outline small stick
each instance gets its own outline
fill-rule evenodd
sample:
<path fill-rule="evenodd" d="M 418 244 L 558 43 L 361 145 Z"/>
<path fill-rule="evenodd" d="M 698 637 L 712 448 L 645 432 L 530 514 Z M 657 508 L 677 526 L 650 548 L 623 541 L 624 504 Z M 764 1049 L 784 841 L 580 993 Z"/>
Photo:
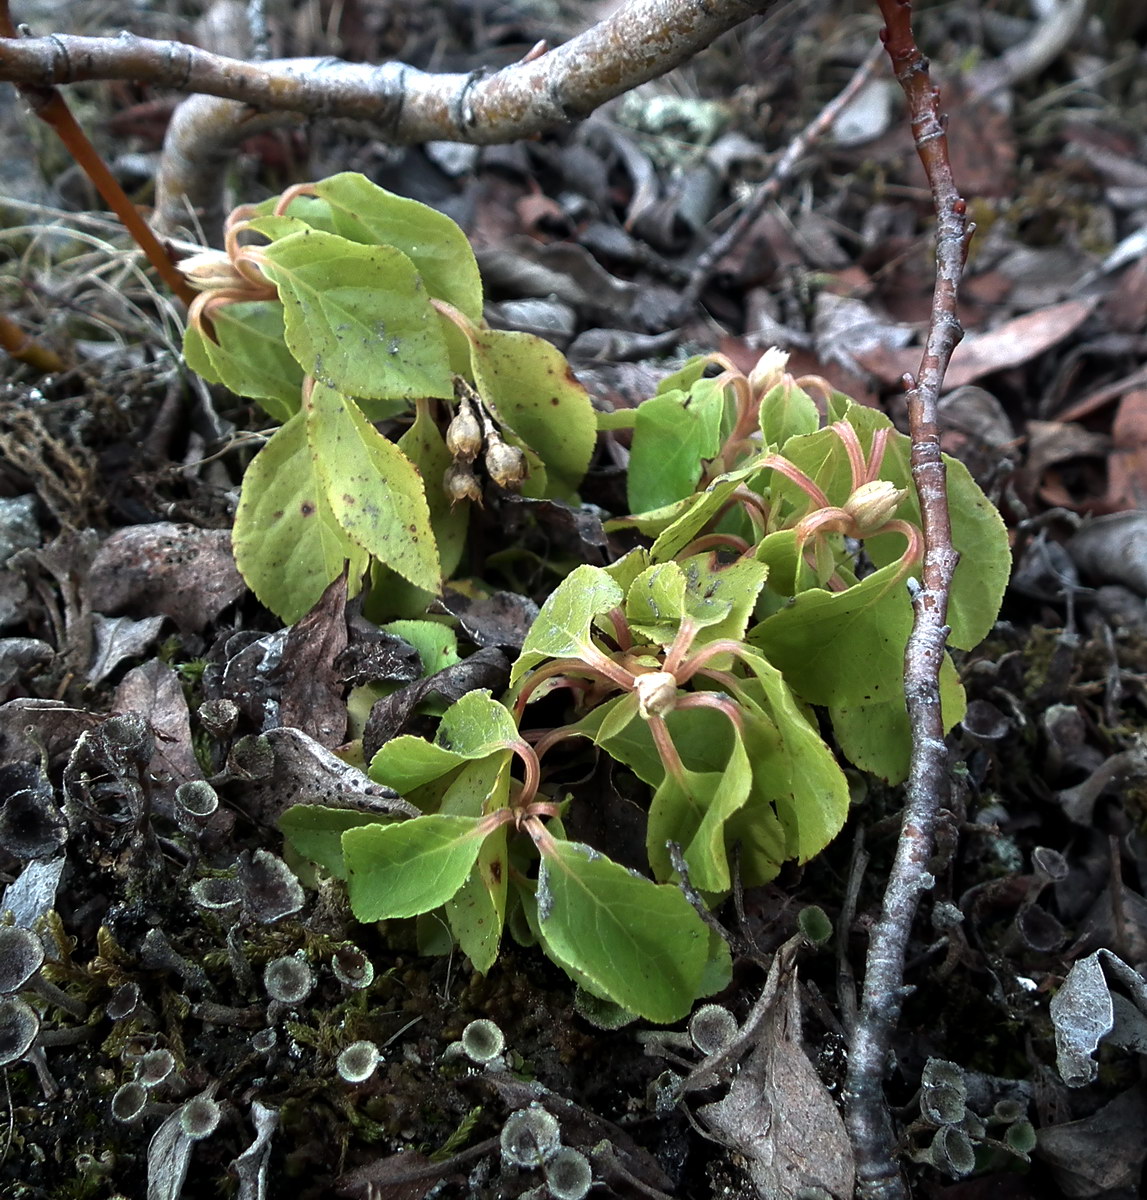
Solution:
<path fill-rule="evenodd" d="M 842 110 L 848 105 L 871 78 L 882 53 L 882 46 L 878 41 L 856 69 L 843 90 L 827 104 L 809 124 L 795 136 L 775 164 L 768 178 L 762 182 L 736 219 L 699 257 L 680 300 L 680 309 L 684 312 L 692 309 L 721 259 L 741 238 L 758 218 L 766 206 L 793 174 L 797 165 L 815 143 L 826 133 Z"/>
<path fill-rule="evenodd" d="M 950 784 L 940 700 L 939 676 L 947 635 L 946 614 L 951 582 L 958 557 L 952 545 L 944 465 L 940 454 L 937 408 L 944 373 L 962 333 L 957 314 L 957 294 L 972 230 L 953 178 L 944 124 L 925 60 L 913 38 L 910 0 L 878 0 L 886 24 L 881 36 L 908 102 L 914 140 L 930 184 L 937 218 L 936 279 L 928 335 L 918 377 L 905 376 L 909 413 L 912 473 L 920 501 L 925 548 L 921 583 L 913 595 L 914 623 L 905 654 L 905 693 L 913 738 L 905 811 L 897 851 L 879 917 L 870 939 L 861 1004 L 853 1032 L 844 1094 L 846 1122 L 856 1157 L 857 1194 L 865 1200 L 907 1200 L 908 1193 L 896 1162 L 892 1123 L 882 1091 L 885 1066 L 906 990 L 903 981 L 906 949 L 920 893 L 933 885 L 928 869 L 938 812 L 949 802 Z"/>

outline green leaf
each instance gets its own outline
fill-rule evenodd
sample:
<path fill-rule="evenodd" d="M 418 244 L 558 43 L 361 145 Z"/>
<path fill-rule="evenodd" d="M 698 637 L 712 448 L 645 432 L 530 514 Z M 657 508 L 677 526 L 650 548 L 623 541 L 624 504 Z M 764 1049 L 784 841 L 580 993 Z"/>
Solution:
<path fill-rule="evenodd" d="M 631 513 L 642 513 L 664 507 L 693 493 L 700 479 L 703 462 L 716 456 L 721 444 L 721 427 L 724 404 L 723 389 L 712 387 L 712 381 L 700 380 L 690 393 L 675 391 L 661 393 L 641 403 L 637 409 L 627 480 L 627 498 Z"/>
<path fill-rule="evenodd" d="M 441 777 L 466 762 L 500 754 L 508 758 L 507 743 L 518 740 L 520 736 L 509 710 L 502 704 L 492 699 L 489 690 L 481 689 L 467 693 L 443 714 L 434 743 L 409 735 L 402 735 L 387 742 L 376 753 L 370 765 L 369 774 L 372 779 L 390 786 L 404 795 Z"/>
<path fill-rule="evenodd" d="M 238 395 L 258 400 L 271 417 L 284 423 L 299 409 L 303 372 L 284 344 L 283 305 L 273 301 L 231 303 L 216 308 L 211 319 L 217 341 L 205 337 L 196 327 L 189 325 L 184 335 L 184 356 L 188 366 L 209 381 L 222 384 Z"/>
<path fill-rule="evenodd" d="M 279 827 L 285 838 L 299 854 L 323 866 L 332 876 L 342 879 L 346 878 L 341 839 L 347 829 L 379 823 L 379 815 L 306 803 L 291 806 L 279 817 Z"/>
<path fill-rule="evenodd" d="M 295 233 L 307 232 L 314 227 L 310 221 L 302 219 L 297 213 L 276 216 L 270 211 L 276 203 L 278 198 L 269 198 L 262 207 L 266 207 L 266 211 L 261 215 L 257 215 L 245 221 L 243 226 L 244 230 L 258 232 L 273 242 Z"/>
<path fill-rule="evenodd" d="M 424 482 L 431 526 L 438 549 L 443 577 L 448 578 L 456 569 L 464 551 L 471 507 L 468 501 L 451 506 L 443 486 L 443 477 L 453 461 L 443 438 L 426 405 L 418 405 L 415 422 L 399 439 L 397 445 L 419 472 Z"/>
<path fill-rule="evenodd" d="M 423 674 L 429 676 L 461 661 L 457 646 L 457 636 L 451 627 L 435 620 L 408 619 L 392 621 L 380 627 L 383 631 L 398 636 L 415 648 L 419 655 Z"/>
<path fill-rule="evenodd" d="M 674 885 L 660 885 L 630 872 L 581 843 L 558 841 L 541 861 L 537 892 L 538 929 L 545 949 L 556 961 L 581 973 L 608 999 L 649 1020 L 664 1023 L 680 1020 L 693 1006 L 708 957 L 708 931 L 681 892 Z"/>
<path fill-rule="evenodd" d="M 829 707 L 834 733 L 845 756 L 855 765 L 894 784 L 902 782 L 907 776 L 912 743 L 911 727 L 903 698 L 879 703 Z M 945 729 L 949 729 L 962 719 L 966 708 L 964 692 L 951 659 L 945 657 L 941 667 L 940 681 L 941 711 Z"/>
<path fill-rule="evenodd" d="M 547 659 L 579 656 L 591 642 L 590 628 L 594 618 L 622 604 L 625 596 L 617 583 L 601 568 L 583 564 L 570 573 L 547 599 L 525 638 L 521 652 L 511 671 L 511 685 L 517 683 L 528 670 Z"/>
<path fill-rule="evenodd" d="M 814 724 L 795 700 L 788 681 L 774 665 L 758 654 L 745 653 L 743 657 L 763 695 L 771 730 L 750 713 L 746 714 L 746 738 L 753 769 L 753 792 L 755 800 L 773 805 L 786 835 L 786 856 L 803 863 L 819 853 L 839 832 L 847 818 L 850 796 L 847 781 L 837 761 Z"/>
<path fill-rule="evenodd" d="M 596 707 L 573 727 L 579 735 L 591 738 L 614 758 L 628 766 L 641 780 L 654 788 L 659 787 L 666 774 L 647 721 L 622 719 L 636 707 L 633 697 L 629 694 L 615 697 Z M 727 716 L 711 707 L 671 711 L 665 719 L 672 740 L 685 767 L 690 771 L 720 775 L 732 754 L 733 728 Z"/>
<path fill-rule="evenodd" d="M 471 361 L 475 387 L 498 422 L 511 431 L 539 456 L 547 472 L 548 495 L 567 500 L 574 499 L 596 443 L 597 427 L 592 404 L 584 387 L 576 380 L 566 359 L 554 346 L 531 334 L 476 328 L 468 332 L 471 342 Z"/>
<path fill-rule="evenodd" d="M 506 749 L 467 762 L 455 774 L 443 795 L 438 811 L 450 815 L 479 816 L 507 806 L 510 780 L 509 769 L 512 753 Z"/>
<path fill-rule="evenodd" d="M 690 358 L 675 371 L 666 376 L 659 382 L 655 395 L 659 396 L 675 391 L 688 392 L 704 375 L 706 371 L 712 364 L 708 355 L 698 355 Z"/>
<path fill-rule="evenodd" d="M 460 227 L 450 218 L 423 203 L 387 192 L 359 173 L 345 172 L 330 177 L 315 184 L 316 193 L 328 203 L 336 233 L 356 242 L 394 247 L 406 255 L 420 274 L 430 295 L 454 306 L 475 321 L 481 321 L 483 310 L 483 289 L 472 247 Z"/>
<path fill-rule="evenodd" d="M 413 917 L 446 903 L 463 885 L 481 850 L 480 818 L 432 814 L 385 826 L 375 824 L 345 831 L 342 841 L 352 911 L 358 921 L 371 922 L 390 918 Z"/>
<path fill-rule="evenodd" d="M 497 958 L 505 916 L 509 866 L 507 848 L 506 826 L 501 826 L 483 841 L 478 858 L 461 888 L 446 904 L 446 914 L 455 937 L 476 971 L 485 975 Z"/>
<path fill-rule="evenodd" d="M 672 877 L 672 868 L 667 847 L 669 841 L 682 845 L 691 884 L 704 892 L 725 893 L 732 885 L 724 835 L 725 823 L 749 798 L 752 776 L 748 757 L 740 736 L 734 736 L 731 756 L 721 773 L 699 773 L 686 770 L 681 781 L 667 774 L 654 796 L 650 807 L 647 828 L 647 853 L 655 877 L 664 880 Z"/>
<path fill-rule="evenodd" d="M 431 743 L 420 737 L 405 734 L 393 738 L 382 745 L 371 761 L 368 772 L 371 779 L 392 788 L 404 796 L 452 771 L 467 761 L 466 757 Z"/>
<path fill-rule="evenodd" d="M 658 530 L 642 528 L 642 532 L 653 534 L 656 538 L 650 552 L 654 561 L 666 561 L 676 557 L 699 535 L 710 522 L 716 520 L 736 490 L 757 468 L 744 467 L 734 471 L 720 475 L 690 501 L 683 502 L 685 506 Z"/>
<path fill-rule="evenodd" d="M 437 314 L 431 306 L 422 280 L 406 255 L 390 246 L 365 246 L 328 233 L 309 229 L 281 239 L 262 249 L 267 275 L 276 285 L 284 305 L 287 345 L 305 371 L 333 388 L 356 396 L 413 399 L 419 396 L 448 398 L 454 394 L 447 352 Z"/>
<path fill-rule="evenodd" d="M 348 595 L 357 595 L 370 556 L 339 524 L 325 499 L 325 487 L 314 471 L 302 414 L 296 414 L 272 436 L 245 472 L 232 538 L 237 568 L 258 599 L 285 622 L 294 623 L 315 605 L 328 585 L 348 566 Z"/>
<path fill-rule="evenodd" d="M 768 565 L 744 557 L 726 565 L 715 565 L 715 557 L 711 552 L 691 557 L 681 563 L 687 583 L 687 606 L 701 628 L 693 644 L 695 650 L 714 640 L 742 641 L 759 595 L 769 574 Z M 723 655 L 710 660 L 708 665 L 715 669 L 725 669 L 730 660 Z M 723 612 L 719 619 L 698 620 L 700 611 L 712 615 Z"/>
<path fill-rule="evenodd" d="M 477 689 L 466 694 L 450 707 L 442 717 L 435 739 L 436 744 L 470 759 L 480 758 L 505 748 L 507 743 L 520 740 L 520 735 L 512 715 L 505 705 L 493 699 L 488 689 Z"/>
<path fill-rule="evenodd" d="M 790 437 L 811 434 L 819 428 L 820 417 L 813 399 L 793 381 L 789 382 L 781 381 L 762 397 L 759 408 L 759 421 L 765 447 L 784 447 Z"/>
<path fill-rule="evenodd" d="M 912 621 L 911 605 L 903 573 L 892 563 L 842 593 L 812 588 L 797 595 L 790 605 L 758 624 L 747 637 L 781 673 L 804 700 L 826 706 L 903 700 L 903 667 L 904 649 Z"/>
<path fill-rule="evenodd" d="M 357 407 L 338 392 L 318 382 L 305 402 L 307 437 L 332 511 L 345 532 L 380 561 L 417 586 L 437 592 L 441 578 L 438 555 L 422 480 L 416 469 L 398 447 L 374 430 Z"/>
<path fill-rule="evenodd" d="M 286 215 L 308 227 L 331 233 L 336 233 L 330 206 L 323 200 L 315 196 L 296 195 L 291 200 L 286 211 Z M 266 217 L 271 216 L 281 197 L 275 195 L 256 206 L 257 218 L 261 227 Z"/>
<path fill-rule="evenodd" d="M 685 612 L 686 577 L 678 563 L 672 561 L 649 567 L 636 578 L 628 589 L 625 600 L 626 618 L 631 628 L 653 642 L 664 646 L 672 642 Z"/>

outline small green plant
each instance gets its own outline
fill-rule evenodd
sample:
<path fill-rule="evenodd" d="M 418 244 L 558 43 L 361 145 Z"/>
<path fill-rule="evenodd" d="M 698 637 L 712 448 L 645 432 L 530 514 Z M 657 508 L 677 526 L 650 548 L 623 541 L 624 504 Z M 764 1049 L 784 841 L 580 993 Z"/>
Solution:
<path fill-rule="evenodd" d="M 434 740 L 400 735 L 382 746 L 369 765 L 370 777 L 397 790 L 423 814 L 397 823 L 307 804 L 288 809 L 281 826 L 296 849 L 347 882 L 353 912 L 362 921 L 417 917 L 440 909 L 461 949 L 481 973 L 496 961 L 505 927 L 539 947 L 587 992 L 655 1022 L 673 1022 L 729 981 L 730 956 L 680 889 L 679 864 L 705 903 L 719 903 L 733 887 L 733 852 L 745 884 L 768 882 L 788 859 L 804 863 L 831 842 L 847 817 L 849 786 L 813 708 L 824 708 L 845 757 L 893 782 L 905 778 L 911 742 L 902 683 L 904 646 L 912 623 L 910 588 L 924 551 L 906 441 L 886 418 L 813 379 L 793 380 L 783 354 L 770 350 L 747 376 L 717 355 L 691 359 L 638 408 L 596 418 L 559 352 L 536 338 L 490 330 L 481 321 L 481 284 L 464 235 L 442 215 L 344 174 L 232 216 L 225 254 L 196 258 L 185 269 L 204 290 L 191 313 L 186 356 L 197 370 L 259 400 L 282 424 L 248 469 L 234 534 L 237 562 L 256 594 L 286 620 L 298 619 L 347 566 L 352 595 L 367 576 L 393 600 L 399 578 L 412 586 L 399 616 L 417 616 L 460 561 L 480 453 L 493 485 L 573 501 L 599 430 L 632 430 L 627 513 L 609 523 L 646 543 L 605 567 L 578 565 L 548 597 L 524 642 L 505 697 L 472 691 L 442 713 Z M 991 629 L 1008 575 L 1009 553 L 1003 522 L 961 464 L 947 461 L 954 543 L 963 556 L 950 594 L 951 645 L 970 649 Z M 587 802 L 559 785 L 560 762 L 578 742 L 596 747 L 646 789 L 645 871 L 635 872 L 565 832 L 570 806 Z M 963 716 L 963 692 L 951 661 L 940 675 L 946 726 Z M 374 426 L 413 413 L 395 444 Z"/>
<path fill-rule="evenodd" d="M 390 616 L 418 613 L 459 564 L 472 504 L 481 495 L 473 466 L 484 448 L 483 465 L 494 484 L 535 497 L 572 498 L 589 462 L 597 432 L 592 405 L 556 348 L 529 334 L 491 330 L 482 320 L 482 288 L 474 255 L 460 228 L 426 205 L 387 193 L 356 173 L 346 173 L 289 190 L 276 200 L 235 210 L 227 222 L 225 251 L 199 254 L 180 265 L 200 294 L 191 306 L 184 348 L 187 364 L 204 377 L 257 400 L 280 425 L 246 471 L 233 537 L 237 565 L 257 597 L 286 621 L 297 620 L 346 567 L 352 596 L 369 576 L 376 590 L 390 593 Z M 411 414 L 414 418 L 395 443 L 379 433 L 373 423 Z M 417 590 L 403 601 L 400 581 Z"/>

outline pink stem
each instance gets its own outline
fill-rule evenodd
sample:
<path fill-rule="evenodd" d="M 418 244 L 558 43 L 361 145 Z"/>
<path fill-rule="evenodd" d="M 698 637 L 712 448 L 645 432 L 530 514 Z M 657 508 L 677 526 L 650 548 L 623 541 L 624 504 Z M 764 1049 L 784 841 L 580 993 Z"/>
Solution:
<path fill-rule="evenodd" d="M 575 737 L 584 737 L 589 735 L 574 729 L 570 726 L 563 726 L 547 731 L 534 745 L 534 750 L 539 760 L 555 745 L 564 740 Z"/>
<path fill-rule="evenodd" d="M 535 669 L 530 674 L 514 705 L 513 713 L 515 720 L 519 722 L 531 693 L 544 681 L 555 676 L 576 672 L 601 682 L 618 682 L 611 676 L 603 677 L 603 673 L 592 667 L 587 665 L 580 659 L 557 659 Z M 625 688 L 624 682 L 617 685 Z"/>
<path fill-rule="evenodd" d="M 774 469 L 786 477 L 809 496 L 817 508 L 831 507 L 830 501 L 820 487 L 802 471 L 782 456 L 771 454 L 765 456 L 760 462 L 761 467 Z"/>
<path fill-rule="evenodd" d="M 625 690 L 632 690 L 635 675 L 609 657 L 590 641 L 579 647 L 582 661 L 593 671 Z"/>
<path fill-rule="evenodd" d="M 705 645 L 684 662 L 675 674 L 679 684 L 682 685 L 686 682 L 711 659 L 721 654 L 728 653 L 737 658 L 742 657 L 747 648 L 743 643 L 729 639 L 718 639 Z"/>
<path fill-rule="evenodd" d="M 552 855 L 556 844 L 555 840 L 548 830 L 536 816 L 529 816 L 522 821 L 521 827 L 530 837 L 541 855 L 546 856 Z"/>
<path fill-rule="evenodd" d="M 740 734 L 744 735 L 744 725 L 742 713 L 738 705 L 728 696 L 713 692 L 702 691 L 692 693 L 677 702 L 675 710 L 706 707 L 712 708 L 722 712 L 728 717 Z"/>
<path fill-rule="evenodd" d="M 698 627 L 693 619 L 687 616 L 682 618 L 678 631 L 666 654 L 662 668 L 666 672 L 677 676 L 679 667 L 690 649 L 698 631 Z"/>
<path fill-rule="evenodd" d="M 855 491 L 867 478 L 864 454 L 855 431 L 848 421 L 837 421 L 830 427 L 838 436 L 844 447 L 849 458 L 851 478 L 851 492 Z"/>
<path fill-rule="evenodd" d="M 681 550 L 676 557 L 680 560 L 693 554 L 701 553 L 711 548 L 726 547 L 736 550 L 739 555 L 746 555 L 752 548 L 746 540 L 735 535 L 730 534 L 714 533 L 696 539 Z"/>
<path fill-rule="evenodd" d="M 524 739 L 505 743 L 507 748 L 512 750 L 522 761 L 524 768 L 524 779 L 516 803 L 517 808 L 523 808 L 533 802 L 540 782 L 540 766 L 539 757 L 534 747 L 529 745 Z"/>
<path fill-rule="evenodd" d="M 633 643 L 632 633 L 623 609 L 619 606 L 611 610 L 608 615 L 613 627 L 615 640 L 620 651 L 625 652 L 632 649 Z"/>
<path fill-rule="evenodd" d="M 892 432 L 890 428 L 882 428 L 875 432 L 870 448 L 868 470 L 864 482 L 872 482 L 879 478 L 880 471 L 887 444 Z"/>
<path fill-rule="evenodd" d="M 685 769 L 663 718 L 655 716 L 649 719 L 648 724 L 656 747 L 667 774 L 673 778 L 682 789 L 686 789 Z"/>

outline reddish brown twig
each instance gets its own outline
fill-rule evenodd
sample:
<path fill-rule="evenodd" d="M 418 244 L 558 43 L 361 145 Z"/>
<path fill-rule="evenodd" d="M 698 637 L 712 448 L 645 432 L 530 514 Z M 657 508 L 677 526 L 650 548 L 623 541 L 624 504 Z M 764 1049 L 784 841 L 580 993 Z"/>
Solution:
<path fill-rule="evenodd" d="M 175 266 L 170 256 L 143 219 L 71 113 L 62 96 L 55 87 L 34 81 L 16 82 L 17 88 L 33 112 L 56 132 L 72 156 L 151 262 L 163 280 L 184 303 L 190 303 L 195 294 Z M 8 0 L 0 0 L 0 44 L 19 45 L 16 29 L 10 15 Z"/>
<path fill-rule="evenodd" d="M 886 1061 L 904 997 L 903 973 L 906 947 L 921 892 L 933 884 L 927 870 L 937 816 L 949 794 L 948 760 L 940 704 L 939 678 L 947 635 L 946 614 L 951 582 L 958 556 L 953 549 L 937 422 L 937 404 L 945 370 L 962 333 L 957 314 L 957 295 L 971 230 L 966 219 L 966 205 L 955 187 L 937 93 L 929 81 L 927 63 L 913 39 L 910 0 L 878 0 L 886 24 L 881 36 L 907 99 L 916 146 L 928 178 L 937 215 L 936 278 L 928 336 L 917 379 L 905 376 L 910 421 L 912 474 L 920 500 L 925 546 L 922 584 L 913 597 L 915 618 L 905 657 L 905 689 L 913 742 L 906 808 L 896 855 L 879 919 L 871 935 L 860 1011 L 853 1031 L 845 1093 L 846 1119 L 856 1156 L 858 1194 L 869 1200 L 902 1200 L 908 1195 L 894 1158 L 894 1136 L 882 1086 Z"/>

